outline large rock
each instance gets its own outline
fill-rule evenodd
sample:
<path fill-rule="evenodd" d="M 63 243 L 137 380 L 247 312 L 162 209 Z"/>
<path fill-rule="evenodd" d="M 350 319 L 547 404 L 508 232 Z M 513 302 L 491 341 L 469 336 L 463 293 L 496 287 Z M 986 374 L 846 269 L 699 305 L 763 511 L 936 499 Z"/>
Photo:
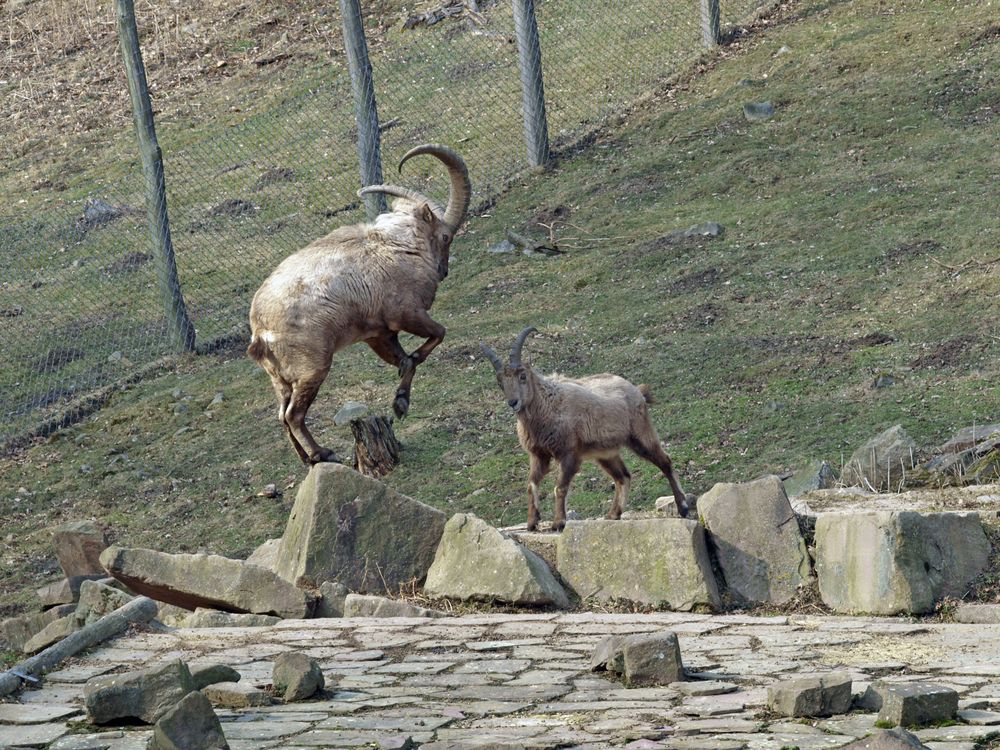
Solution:
<path fill-rule="evenodd" d="M 947 442 L 932 451 L 940 454 L 950 453 L 959 453 L 973 447 L 995 435 L 1000 435 L 1000 423 L 996 424 L 974 425 L 966 427 L 958 431 Z"/>
<path fill-rule="evenodd" d="M 109 573 L 136 592 L 154 599 L 190 609 L 202 607 L 226 611 L 276 615 L 285 618 L 303 618 L 309 615 L 311 601 L 304 592 L 269 570 L 238 560 L 208 554 L 170 554 L 146 549 L 110 547 L 101 556 L 101 561 Z"/>
<path fill-rule="evenodd" d="M 302 653 L 288 651 L 278 654 L 274 661 L 272 681 L 276 692 L 280 694 L 286 702 L 290 702 L 307 699 L 324 688 L 325 680 L 317 660 Z"/>
<path fill-rule="evenodd" d="M 346 600 L 348 593 L 347 587 L 340 583 L 327 581 L 319 586 L 319 596 L 316 603 L 314 617 L 319 618 L 336 618 L 343 617 Z"/>
<path fill-rule="evenodd" d="M 233 668 L 227 665 L 219 663 L 209 663 L 194 667 L 190 670 L 195 689 L 202 690 L 211 685 L 219 683 L 234 683 L 239 682 L 241 678 L 241 674 Z"/>
<path fill-rule="evenodd" d="M 181 627 L 189 628 L 252 627 L 266 627 L 279 622 L 281 618 L 270 615 L 243 613 L 233 613 L 203 608 L 198 608 L 193 614 L 189 614 L 181 623 Z"/>
<path fill-rule="evenodd" d="M 909 511 L 881 511 L 862 513 L 823 513 L 818 516 L 816 528 L 816 567 L 821 597 L 826 604 L 837 612 L 854 614 L 865 613 L 888 615 L 903 613 L 924 613 L 932 611 L 936 600 L 944 596 L 963 596 L 970 582 L 986 569 L 991 548 L 977 513 L 920 513 Z"/>
<path fill-rule="evenodd" d="M 216 715 L 208 698 L 197 690 L 188 694 L 181 699 L 157 721 L 147 746 L 148 750 L 230 750 L 220 722 Z"/>
<path fill-rule="evenodd" d="M 404 601 L 373 595 L 351 594 L 345 596 L 342 612 L 342 617 L 378 617 L 382 618 L 391 617 L 442 617 L 447 614 L 439 610 L 435 610 L 422 607 Z"/>
<path fill-rule="evenodd" d="M 603 601 L 618 599 L 684 611 L 699 607 L 720 608 L 720 598 L 708 554 L 704 529 L 696 520 L 661 518 L 617 521 L 608 520 L 569 522 L 557 541 L 558 574 L 584 600 L 591 598 Z"/>
<path fill-rule="evenodd" d="M 7 618 L 0 622 L 0 636 L 10 649 L 14 651 L 20 651 L 28 640 L 51 623 L 74 613 L 76 608 L 75 603 L 57 606 L 41 612 Z"/>
<path fill-rule="evenodd" d="M 269 693 L 254 686 L 237 682 L 219 682 L 203 688 L 202 692 L 208 698 L 212 705 L 227 708 L 244 708 L 270 705 L 272 701 Z"/>
<path fill-rule="evenodd" d="M 628 636 L 607 636 L 598 643 L 592 655 L 590 667 L 592 671 L 605 671 L 622 677 L 628 686 L 666 685 L 683 681 L 685 677 L 677 635 L 669 630 Z"/>
<path fill-rule="evenodd" d="M 325 581 L 339 581 L 354 591 L 362 593 L 396 593 L 400 585 L 423 580 L 431 564 L 446 521 L 445 513 L 400 494 L 378 481 L 364 476 L 340 464 L 322 463 L 313 466 L 300 488 L 277 553 L 274 570 L 288 581 L 315 588 Z"/>
<path fill-rule="evenodd" d="M 281 538 L 275 538 L 273 539 L 268 539 L 255 549 L 247 559 L 246 562 L 260 566 L 273 571 L 280 546 Z"/>
<path fill-rule="evenodd" d="M 134 597 L 127 593 L 99 581 L 85 581 L 81 587 L 79 600 L 74 615 L 78 626 L 82 627 L 95 621 L 131 601 Z"/>
<path fill-rule="evenodd" d="M 425 592 L 436 597 L 445 597 L 462 600 L 492 601 L 527 606 L 550 605 L 565 609 L 569 606 L 569 600 L 562 586 L 558 583 L 547 565 L 540 557 L 512 539 L 505 537 L 497 530 L 474 515 L 461 513 L 455 515 L 447 522 L 424 586 Z"/>
<path fill-rule="evenodd" d="M 786 494 L 790 498 L 815 490 L 833 488 L 837 480 L 837 474 L 833 467 L 826 461 L 818 461 L 798 471 L 783 481 Z"/>
<path fill-rule="evenodd" d="M 75 614 L 70 614 L 51 622 L 25 642 L 22 647 L 23 653 L 30 654 L 38 652 L 59 641 L 76 631 L 80 628 L 76 621 Z"/>
<path fill-rule="evenodd" d="M 91 575 L 105 575 L 99 560 L 100 555 L 108 545 L 103 531 L 93 521 L 73 521 L 54 527 L 51 531 L 56 557 L 67 578 Z"/>
<path fill-rule="evenodd" d="M 708 531 L 730 594 L 737 603 L 761 603 L 782 604 L 794 597 L 800 587 L 810 576 L 810 559 L 799 526 L 780 479 L 775 476 L 767 476 L 751 482 L 739 484 L 719 483 L 699 498 L 698 511 Z"/>
<path fill-rule="evenodd" d="M 865 698 L 872 704 L 879 705 L 878 722 L 884 726 L 917 726 L 941 722 L 953 719 L 958 709 L 958 692 L 949 687 L 923 682 L 892 683 L 883 681 L 877 681 L 869 686 Z"/>
<path fill-rule="evenodd" d="M 35 590 L 44 608 L 72 603 L 76 603 L 79 599 L 81 588 L 85 582 L 99 580 L 106 577 L 106 573 L 102 570 L 100 574 L 94 574 L 62 579 Z"/>
<path fill-rule="evenodd" d="M 844 484 L 854 484 L 875 490 L 895 491 L 900 485 L 906 474 L 914 469 L 917 446 L 901 425 L 895 425 L 869 440 L 854 452 L 843 470 L 841 479 Z"/>
<path fill-rule="evenodd" d="M 84 688 L 84 702 L 90 720 L 97 725 L 123 719 L 137 719 L 152 725 L 189 693 L 196 689 L 192 676 L 186 664 L 179 659 L 162 665 L 146 670 L 89 679 Z"/>
<path fill-rule="evenodd" d="M 840 750 L 928 750 L 927 746 L 922 743 L 919 738 L 903 729 L 899 728 L 891 730 L 878 729 L 872 734 L 843 746 Z"/>
<path fill-rule="evenodd" d="M 768 687 L 768 707 L 779 715 L 787 717 L 822 717 L 846 713 L 850 710 L 853 696 L 851 676 L 846 673 L 830 673 L 821 675 L 799 677 L 774 683 Z"/>

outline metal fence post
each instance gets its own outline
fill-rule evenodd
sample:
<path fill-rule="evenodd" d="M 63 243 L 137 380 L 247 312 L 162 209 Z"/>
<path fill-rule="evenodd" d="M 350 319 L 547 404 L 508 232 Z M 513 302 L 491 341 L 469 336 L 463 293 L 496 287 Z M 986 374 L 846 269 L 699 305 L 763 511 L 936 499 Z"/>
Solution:
<path fill-rule="evenodd" d="M 720 0 L 700 0 L 701 20 L 703 43 L 706 48 L 711 48 L 716 46 L 719 42 L 721 37 L 720 24 Z"/>
<path fill-rule="evenodd" d="M 512 0 L 515 30 L 518 45 L 520 76 L 522 87 L 524 129 L 529 163 L 533 166 L 542 166 L 549 160 L 549 148 L 539 36 L 534 7 L 534 0 Z"/>
<path fill-rule="evenodd" d="M 369 59 L 360 4 L 360 0 L 340 0 L 345 48 L 348 59 L 352 89 L 355 102 L 355 116 L 357 128 L 357 145 L 362 186 L 381 184 L 383 180 L 382 171 L 379 124 L 373 82 L 372 68 Z M 386 196 L 382 194 L 364 195 L 368 219 L 372 220 L 387 210 Z"/>
<path fill-rule="evenodd" d="M 187 352 L 195 349 L 195 329 L 188 315 L 178 278 L 168 219 L 162 156 L 155 133 L 154 121 L 137 31 L 133 0 L 115 0 L 118 34 L 134 116 L 134 120 L 146 185 L 146 200 L 149 229 L 162 301 L 166 312 L 169 335 L 177 347 Z"/>

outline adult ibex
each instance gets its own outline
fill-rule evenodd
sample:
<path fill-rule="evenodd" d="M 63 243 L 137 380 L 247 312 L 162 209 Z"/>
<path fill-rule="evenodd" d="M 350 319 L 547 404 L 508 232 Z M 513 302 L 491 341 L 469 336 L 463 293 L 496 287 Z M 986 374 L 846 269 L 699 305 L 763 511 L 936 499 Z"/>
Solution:
<path fill-rule="evenodd" d="M 435 155 L 449 169 L 451 188 L 446 209 L 415 191 L 391 185 L 368 186 L 358 194 L 383 193 L 397 197 L 392 210 L 369 223 L 339 228 L 285 259 L 267 278 L 255 295 L 250 309 L 251 341 L 247 352 L 269 374 L 278 400 L 278 416 L 295 450 L 304 464 L 338 460 L 330 449 L 319 446 L 305 425 L 305 417 L 330 369 L 333 353 L 362 340 L 383 360 L 397 367 L 401 378 L 392 407 L 399 418 L 408 413 L 411 386 L 415 369 L 443 339 L 446 329 L 428 315 L 440 281 L 448 274 L 450 244 L 466 216 L 472 192 L 467 169 L 461 157 L 446 146 L 427 144 L 413 148 L 402 157 L 400 168 L 412 157 L 423 154 Z M 401 330 L 427 339 L 412 354 L 406 354 L 397 337 Z"/>
<path fill-rule="evenodd" d="M 648 385 L 635 386 L 626 379 L 608 373 L 575 379 L 558 375 L 542 376 L 520 360 L 524 342 L 536 329 L 530 326 L 520 333 L 513 345 L 509 364 L 505 365 L 492 349 L 481 343 L 482 349 L 491 362 L 508 404 L 517 416 L 517 432 L 521 446 L 530 456 L 528 531 L 536 530 L 539 520 L 539 486 L 553 459 L 558 462 L 560 471 L 555 497 L 554 530 L 559 531 L 565 527 L 567 490 L 584 459 L 594 459 L 615 482 L 615 497 L 606 518 L 619 519 L 626 503 L 630 482 L 630 473 L 620 455 L 620 449 L 626 446 L 640 457 L 656 465 L 669 480 L 679 515 L 687 517 L 688 505 L 669 458 L 661 445 L 647 408 L 652 399 Z"/>

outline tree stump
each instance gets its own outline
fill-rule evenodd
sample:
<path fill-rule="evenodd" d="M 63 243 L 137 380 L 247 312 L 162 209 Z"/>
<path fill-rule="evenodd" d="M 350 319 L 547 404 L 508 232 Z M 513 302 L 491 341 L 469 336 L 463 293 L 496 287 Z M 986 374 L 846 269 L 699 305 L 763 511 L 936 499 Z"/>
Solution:
<path fill-rule="evenodd" d="M 392 428 L 392 419 L 381 416 L 369 416 L 352 420 L 350 424 L 356 442 L 355 446 L 354 467 L 361 474 L 375 478 L 379 478 L 391 472 L 399 462 L 400 445 Z"/>

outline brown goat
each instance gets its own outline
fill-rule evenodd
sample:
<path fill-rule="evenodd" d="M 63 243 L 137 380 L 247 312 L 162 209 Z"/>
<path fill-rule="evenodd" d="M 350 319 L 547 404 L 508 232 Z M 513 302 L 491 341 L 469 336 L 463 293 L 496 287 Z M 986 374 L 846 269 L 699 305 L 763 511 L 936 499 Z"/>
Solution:
<path fill-rule="evenodd" d="M 358 194 L 382 192 L 397 197 L 392 210 L 377 217 L 373 223 L 338 228 L 282 261 L 255 294 L 250 310 L 251 340 L 247 352 L 270 376 L 278 401 L 278 416 L 301 461 L 306 464 L 338 460 L 331 449 L 320 447 L 305 425 L 305 416 L 329 371 L 334 352 L 362 340 L 382 359 L 397 368 L 401 380 L 392 406 L 397 416 L 404 417 L 408 412 L 412 380 L 416 368 L 444 338 L 446 329 L 428 315 L 440 281 L 448 274 L 449 247 L 467 212 L 472 191 L 467 169 L 459 154 L 444 146 L 428 144 L 409 150 L 399 165 L 419 154 L 432 154 L 449 169 L 451 187 L 447 209 L 414 191 L 390 185 L 369 186 Z M 401 330 L 427 339 L 412 354 L 406 354 L 397 337 Z"/>
<path fill-rule="evenodd" d="M 521 363 L 521 353 L 526 337 L 537 330 L 530 326 L 517 337 L 507 366 L 485 343 L 480 346 L 492 364 L 509 407 L 516 413 L 519 442 L 530 457 L 528 531 L 536 530 L 539 520 L 539 486 L 554 458 L 560 470 L 555 497 L 554 530 L 561 531 L 565 527 L 567 490 L 584 459 L 593 459 L 615 482 L 615 496 L 606 518 L 618 520 L 626 504 L 631 475 L 620 455 L 621 448 L 626 446 L 640 457 L 656 465 L 670 482 L 679 516 L 687 517 L 688 505 L 669 457 L 663 449 L 646 407 L 653 400 L 646 385 L 635 386 L 626 379 L 608 373 L 575 379 L 557 375 L 543 377 L 529 366 Z"/>

